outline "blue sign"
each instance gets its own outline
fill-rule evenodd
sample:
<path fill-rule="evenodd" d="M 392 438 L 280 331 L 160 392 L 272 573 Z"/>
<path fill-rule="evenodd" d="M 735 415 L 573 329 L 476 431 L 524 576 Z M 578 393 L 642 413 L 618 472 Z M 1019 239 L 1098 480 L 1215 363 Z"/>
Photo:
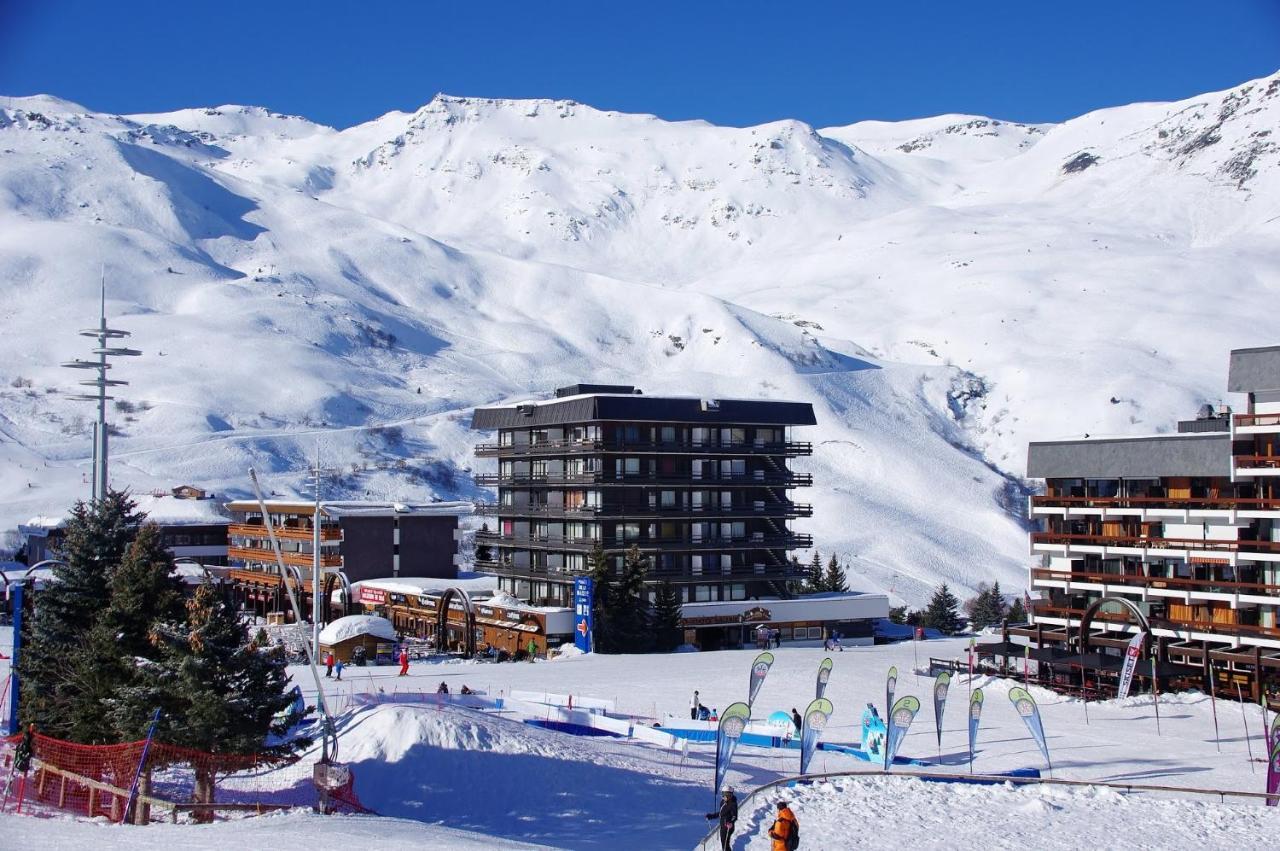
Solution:
<path fill-rule="evenodd" d="M 576 577 L 574 581 L 574 591 L 575 645 L 584 652 L 591 652 L 592 648 L 593 610 L 593 579 L 589 577 Z"/>

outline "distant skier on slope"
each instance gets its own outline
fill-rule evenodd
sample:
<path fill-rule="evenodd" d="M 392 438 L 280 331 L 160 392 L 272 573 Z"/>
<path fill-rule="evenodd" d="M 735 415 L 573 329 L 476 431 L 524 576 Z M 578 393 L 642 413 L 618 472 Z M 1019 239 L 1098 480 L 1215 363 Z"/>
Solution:
<path fill-rule="evenodd" d="M 402 648 L 399 656 L 400 670 L 398 676 L 407 676 L 409 669 L 409 656 L 406 649 Z"/>

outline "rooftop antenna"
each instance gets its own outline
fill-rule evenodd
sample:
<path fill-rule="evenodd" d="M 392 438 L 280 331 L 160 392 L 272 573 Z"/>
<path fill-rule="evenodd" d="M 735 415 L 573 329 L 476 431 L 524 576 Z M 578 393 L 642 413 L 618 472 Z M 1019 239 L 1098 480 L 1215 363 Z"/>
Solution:
<path fill-rule="evenodd" d="M 72 400 L 96 402 L 98 409 L 93 429 L 93 459 L 92 500 L 99 501 L 105 498 L 108 484 L 108 428 L 106 420 L 106 402 L 116 397 L 107 394 L 107 388 L 127 385 L 128 381 L 107 379 L 107 370 L 113 366 L 107 358 L 140 356 L 143 352 L 131 348 L 107 345 L 109 340 L 118 340 L 130 336 L 130 332 L 108 328 L 105 309 L 105 263 L 101 268 L 100 295 L 100 318 L 98 328 L 81 329 L 79 335 L 97 339 L 97 345 L 90 353 L 97 356 L 96 360 L 75 360 L 61 363 L 62 367 L 96 371 L 96 377 L 79 381 L 80 385 L 96 388 L 96 393 L 73 394 L 66 397 Z"/>

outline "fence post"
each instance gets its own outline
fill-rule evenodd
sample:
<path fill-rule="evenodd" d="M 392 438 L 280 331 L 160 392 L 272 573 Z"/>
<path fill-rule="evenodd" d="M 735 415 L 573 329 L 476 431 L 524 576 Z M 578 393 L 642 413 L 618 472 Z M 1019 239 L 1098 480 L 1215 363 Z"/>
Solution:
<path fill-rule="evenodd" d="M 129 821 L 129 815 L 133 808 L 141 775 L 145 766 L 150 746 L 162 711 L 158 707 L 153 715 L 135 774 L 133 778 L 128 797 L 121 819 L 121 824 Z"/>

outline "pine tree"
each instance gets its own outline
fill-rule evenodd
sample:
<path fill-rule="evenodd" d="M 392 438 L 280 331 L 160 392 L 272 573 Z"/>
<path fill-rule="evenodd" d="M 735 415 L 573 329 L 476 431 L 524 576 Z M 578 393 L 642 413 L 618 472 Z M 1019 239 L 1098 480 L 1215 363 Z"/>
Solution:
<path fill-rule="evenodd" d="M 487 543 L 481 542 L 476 547 L 474 553 L 474 560 L 477 562 L 489 562 L 492 558 L 492 553 L 491 549 Z M 487 523 L 482 523 L 480 531 L 482 534 L 490 531 Z"/>
<path fill-rule="evenodd" d="M 1008 614 L 1008 607 L 1005 602 L 998 581 L 994 581 L 989 595 L 992 618 L 991 624 L 999 624 L 1007 618 Z"/>
<path fill-rule="evenodd" d="M 166 742 L 216 754 L 257 754 L 268 758 L 285 756 L 310 743 L 306 740 L 282 738 L 299 719 L 291 714 L 278 721 L 277 716 L 293 704 L 283 649 L 278 647 L 263 651 L 249 638 L 248 629 L 216 587 L 206 581 L 186 604 L 186 620 L 157 629 L 157 640 L 163 644 L 160 664 L 149 667 L 153 685 L 173 702 L 160 721 L 156 737 Z M 196 773 L 195 801 L 213 803 L 215 770 L 205 761 L 193 766 Z"/>
<path fill-rule="evenodd" d="M 135 740 L 144 736 L 156 702 L 139 690 L 142 668 L 156 663 L 159 653 L 151 637 L 157 625 L 181 619 L 183 613 L 182 584 L 173 573 L 173 558 L 164 545 L 157 525 L 144 524 L 112 576 L 108 603 L 88 635 L 84 649 L 70 662 L 77 689 L 70 702 L 71 737 L 77 742 L 98 743 Z"/>
<path fill-rule="evenodd" d="M 64 539 L 58 555 L 66 563 L 53 566 L 54 581 L 41 591 L 19 663 L 23 686 L 22 723 L 35 722 L 46 735 L 70 739 L 74 732 L 73 703 L 82 689 L 76 680 L 73 661 L 82 654 L 89 635 L 107 601 L 112 575 L 137 532 L 142 516 L 135 511 L 135 503 L 123 492 L 109 491 L 103 499 L 74 505 L 66 526 Z"/>
<path fill-rule="evenodd" d="M 822 581 L 822 590 L 828 592 L 836 592 L 843 593 L 848 591 L 845 572 L 838 562 L 835 553 L 829 559 Z"/>
<path fill-rule="evenodd" d="M 817 593 L 824 590 L 824 575 L 820 553 L 815 549 L 811 560 L 808 567 L 806 580 L 804 588 L 804 593 Z"/>
<path fill-rule="evenodd" d="M 958 628 L 958 601 L 944 582 L 935 593 L 924 612 L 921 620 L 924 627 L 935 629 L 944 634 L 954 634 Z"/>
<path fill-rule="evenodd" d="M 896 624 L 903 624 L 907 623 L 908 607 L 905 605 L 897 607 L 892 607 L 889 611 L 889 622 Z"/>
<path fill-rule="evenodd" d="M 971 624 L 976 630 L 1000 623 L 1006 616 L 1006 607 L 997 581 L 993 586 L 989 587 L 983 583 L 979 585 L 979 595 L 966 602 L 965 608 L 970 617 Z"/>
<path fill-rule="evenodd" d="M 682 612 L 679 594 L 673 585 L 664 579 L 657 587 L 653 616 L 654 643 L 656 651 L 667 652 L 674 650 L 682 641 Z"/>
<path fill-rule="evenodd" d="M 1024 623 L 1028 621 L 1027 613 L 1021 598 L 1016 598 L 1010 606 L 1008 610 L 1007 617 L 1010 623 Z"/>
<path fill-rule="evenodd" d="M 611 590 L 616 577 L 610 574 L 609 560 L 598 542 L 589 555 L 587 561 L 588 572 L 593 581 L 593 636 L 594 648 L 597 652 L 608 653 L 616 652 L 613 648 L 610 618 L 612 607 Z"/>
<path fill-rule="evenodd" d="M 625 555 L 622 576 L 611 590 L 611 603 L 610 620 L 614 652 L 643 652 L 648 649 L 648 640 L 650 636 L 648 606 L 643 594 L 650 560 L 634 544 Z"/>

